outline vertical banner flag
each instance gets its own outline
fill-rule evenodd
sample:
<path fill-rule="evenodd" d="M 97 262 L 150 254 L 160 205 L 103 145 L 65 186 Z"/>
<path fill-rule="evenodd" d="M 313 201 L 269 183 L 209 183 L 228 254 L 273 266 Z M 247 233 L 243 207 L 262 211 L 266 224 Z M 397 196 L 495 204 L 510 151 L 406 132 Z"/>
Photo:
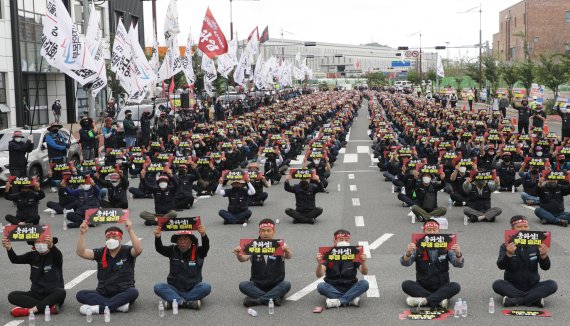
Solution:
<path fill-rule="evenodd" d="M 194 41 L 192 37 L 192 31 L 190 30 L 187 40 L 185 55 L 182 61 L 182 66 L 184 74 L 189 85 L 194 83 L 196 79 L 192 64 L 192 60 Z"/>
<path fill-rule="evenodd" d="M 86 32 L 86 45 L 96 64 L 98 74 L 91 87 L 91 94 L 94 98 L 107 84 L 106 66 L 103 54 L 102 33 L 100 26 L 99 17 L 92 2 L 90 6 L 90 12 L 89 21 Z"/>
<path fill-rule="evenodd" d="M 228 45 L 225 37 L 220 27 L 214 18 L 208 6 L 208 8 L 204 18 L 199 41 L 199 49 L 211 59 L 212 59 L 216 56 L 222 55 L 228 51 Z"/>
<path fill-rule="evenodd" d="M 266 27 L 263 31 L 259 39 L 259 43 L 262 44 L 269 40 L 269 36 L 268 27 L 267 25 Z"/>
<path fill-rule="evenodd" d="M 442 62 L 441 56 L 439 55 L 437 55 L 437 62 L 436 73 L 438 77 L 443 78 L 445 77 L 444 68 Z"/>

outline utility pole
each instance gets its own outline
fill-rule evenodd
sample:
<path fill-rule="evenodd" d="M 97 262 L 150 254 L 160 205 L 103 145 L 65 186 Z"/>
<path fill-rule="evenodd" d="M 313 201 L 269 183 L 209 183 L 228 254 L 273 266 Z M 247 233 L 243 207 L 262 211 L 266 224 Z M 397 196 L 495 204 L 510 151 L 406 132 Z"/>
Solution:
<path fill-rule="evenodd" d="M 96 119 L 95 100 L 91 93 L 91 87 L 87 87 L 89 88 L 84 88 L 86 95 L 88 107 L 89 117 L 95 120 Z M 89 14 L 89 1 L 87 0 L 83 0 L 83 32 L 84 36 L 86 35 L 90 12 Z M 76 81 L 76 87 L 80 87 L 79 86 Z M 93 13 L 91 14 L 95 14 L 97 13 Z"/>

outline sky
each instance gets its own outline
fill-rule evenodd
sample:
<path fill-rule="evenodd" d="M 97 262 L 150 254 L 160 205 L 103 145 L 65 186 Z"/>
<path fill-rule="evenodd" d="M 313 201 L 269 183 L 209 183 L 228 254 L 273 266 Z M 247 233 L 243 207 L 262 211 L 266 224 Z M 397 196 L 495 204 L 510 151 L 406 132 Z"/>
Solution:
<path fill-rule="evenodd" d="M 248 36 L 257 24 L 260 33 L 268 24 L 270 38 L 280 38 L 283 29 L 283 38 L 307 41 L 354 44 L 361 44 L 375 42 L 393 47 L 406 46 L 413 48 L 420 46 L 420 32 L 422 47 L 445 46 L 449 41 L 449 47 L 479 44 L 479 5 L 482 5 L 482 16 L 483 45 L 487 40 L 492 46 L 492 35 L 499 30 L 499 12 L 522 0 L 315 0 L 232 0 L 234 32 L 240 40 Z M 197 41 L 205 12 L 208 6 L 229 41 L 230 37 L 230 0 L 177 0 L 181 33 L 177 36 L 181 45 L 185 44 L 190 28 L 196 42 Z M 164 18 L 170 0 L 156 0 L 157 14 L 157 28 L 159 43 L 163 45 Z M 144 1 L 145 41 L 147 45 L 152 45 L 152 9 L 150 1 Z M 445 58 L 474 57 L 478 56 L 478 48 L 441 50 L 441 55 Z M 469 13 L 457 13 L 471 10 Z"/>

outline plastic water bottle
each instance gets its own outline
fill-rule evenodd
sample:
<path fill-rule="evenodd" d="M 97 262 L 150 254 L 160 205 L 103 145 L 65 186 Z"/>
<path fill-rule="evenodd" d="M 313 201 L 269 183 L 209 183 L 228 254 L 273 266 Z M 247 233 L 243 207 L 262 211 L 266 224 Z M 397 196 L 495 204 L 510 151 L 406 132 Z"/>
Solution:
<path fill-rule="evenodd" d="M 178 315 L 178 304 L 176 299 L 174 299 L 172 303 L 172 307 L 173 315 Z"/>
<path fill-rule="evenodd" d="M 55 211 L 52 209 L 50 213 L 50 217 L 53 218 L 55 217 Z"/>
<path fill-rule="evenodd" d="M 110 311 L 108 306 L 105 306 L 104 313 L 104 322 L 106 323 L 110 323 L 111 319 Z"/>
<path fill-rule="evenodd" d="M 464 215 L 464 224 L 465 226 L 468 225 L 468 216 L 466 215 Z"/>
<path fill-rule="evenodd" d="M 268 312 L 270 315 L 274 314 L 274 303 L 273 299 L 270 299 L 268 303 Z"/>
<path fill-rule="evenodd" d="M 44 319 L 47 323 L 47 321 L 51 321 L 51 313 L 50 308 L 47 304 L 45 307 L 44 314 Z"/>
<path fill-rule="evenodd" d="M 158 306 L 159 317 L 162 318 L 165 316 L 165 312 L 163 302 L 161 301 L 159 301 Z"/>
<path fill-rule="evenodd" d="M 337 184 L 337 191 L 340 192 L 341 190 L 341 185 L 339 184 Z"/>
<path fill-rule="evenodd" d="M 35 317 L 34 313 L 30 311 L 29 314 L 29 319 L 28 317 L 29 325 L 30 326 L 35 326 Z"/>
<path fill-rule="evenodd" d="M 495 310 L 494 298 L 491 297 L 489 303 L 489 312 L 490 314 L 494 314 Z"/>
<path fill-rule="evenodd" d="M 402 187 L 401 194 L 406 195 L 406 188 L 404 187 Z"/>
<path fill-rule="evenodd" d="M 411 223 L 414 224 L 416 223 L 416 217 L 414 213 L 412 213 L 411 219 Z"/>
<path fill-rule="evenodd" d="M 63 229 L 64 231 L 68 230 L 68 227 L 66 218 L 64 218 L 63 221 Z"/>
<path fill-rule="evenodd" d="M 467 301 L 465 300 L 464 299 L 462 303 L 461 316 L 463 317 L 467 317 Z"/>
<path fill-rule="evenodd" d="M 391 192 L 392 194 L 395 193 L 395 187 L 393 184 L 391 187 Z"/>
<path fill-rule="evenodd" d="M 515 186 L 513 185 L 511 190 L 513 194 L 514 192 L 515 194 Z"/>
<path fill-rule="evenodd" d="M 88 309 L 86 315 L 86 319 L 87 323 L 91 323 L 93 319 L 92 318 L 92 313 L 90 309 Z"/>
<path fill-rule="evenodd" d="M 253 317 L 256 317 L 257 315 L 257 314 L 256 310 L 255 310 L 251 308 L 249 308 L 248 310 L 247 308 L 247 313 Z"/>
<path fill-rule="evenodd" d="M 461 314 L 461 301 L 456 301 L 454 307 L 454 318 L 459 318 Z"/>
<path fill-rule="evenodd" d="M 453 205 L 453 201 L 450 196 L 448 199 L 448 209 L 451 209 Z"/>

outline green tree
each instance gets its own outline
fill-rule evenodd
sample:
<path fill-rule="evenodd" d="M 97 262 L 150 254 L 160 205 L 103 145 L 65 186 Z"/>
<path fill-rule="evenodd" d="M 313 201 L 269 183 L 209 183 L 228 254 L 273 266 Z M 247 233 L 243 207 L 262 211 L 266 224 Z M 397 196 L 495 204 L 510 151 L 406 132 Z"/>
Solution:
<path fill-rule="evenodd" d="M 541 54 L 539 57 L 539 61 L 536 69 L 536 73 L 537 81 L 549 88 L 554 94 L 554 99 L 558 98 L 559 91 L 559 87 L 568 80 L 568 76 L 563 63 L 560 55 L 547 55 Z"/>
<path fill-rule="evenodd" d="M 506 63 L 501 63 L 499 66 L 499 73 L 502 79 L 505 83 L 507 85 L 509 102 L 512 102 L 513 95 L 513 91 L 514 85 L 518 82 L 517 68 L 516 64 Z"/>
<path fill-rule="evenodd" d="M 434 83 L 435 83 L 437 78 L 436 73 L 433 69 L 431 69 L 426 73 L 425 78 L 426 76 L 426 80 L 430 80 Z"/>
<path fill-rule="evenodd" d="M 535 65 L 531 60 L 527 60 L 518 65 L 515 69 L 518 79 L 526 90 L 527 97 L 530 93 L 530 90 L 535 80 Z"/>
<path fill-rule="evenodd" d="M 482 83 L 480 79 L 479 67 L 478 63 L 467 63 L 465 69 L 465 75 L 469 76 L 472 79 L 477 83 L 479 89 L 481 87 Z"/>
<path fill-rule="evenodd" d="M 386 85 L 386 75 L 382 72 L 370 72 L 365 75 L 365 77 L 369 86 L 381 86 Z"/>
<path fill-rule="evenodd" d="M 414 85 L 421 85 L 421 77 L 419 73 L 415 71 L 408 71 L 407 78 L 407 80 L 411 82 Z"/>

